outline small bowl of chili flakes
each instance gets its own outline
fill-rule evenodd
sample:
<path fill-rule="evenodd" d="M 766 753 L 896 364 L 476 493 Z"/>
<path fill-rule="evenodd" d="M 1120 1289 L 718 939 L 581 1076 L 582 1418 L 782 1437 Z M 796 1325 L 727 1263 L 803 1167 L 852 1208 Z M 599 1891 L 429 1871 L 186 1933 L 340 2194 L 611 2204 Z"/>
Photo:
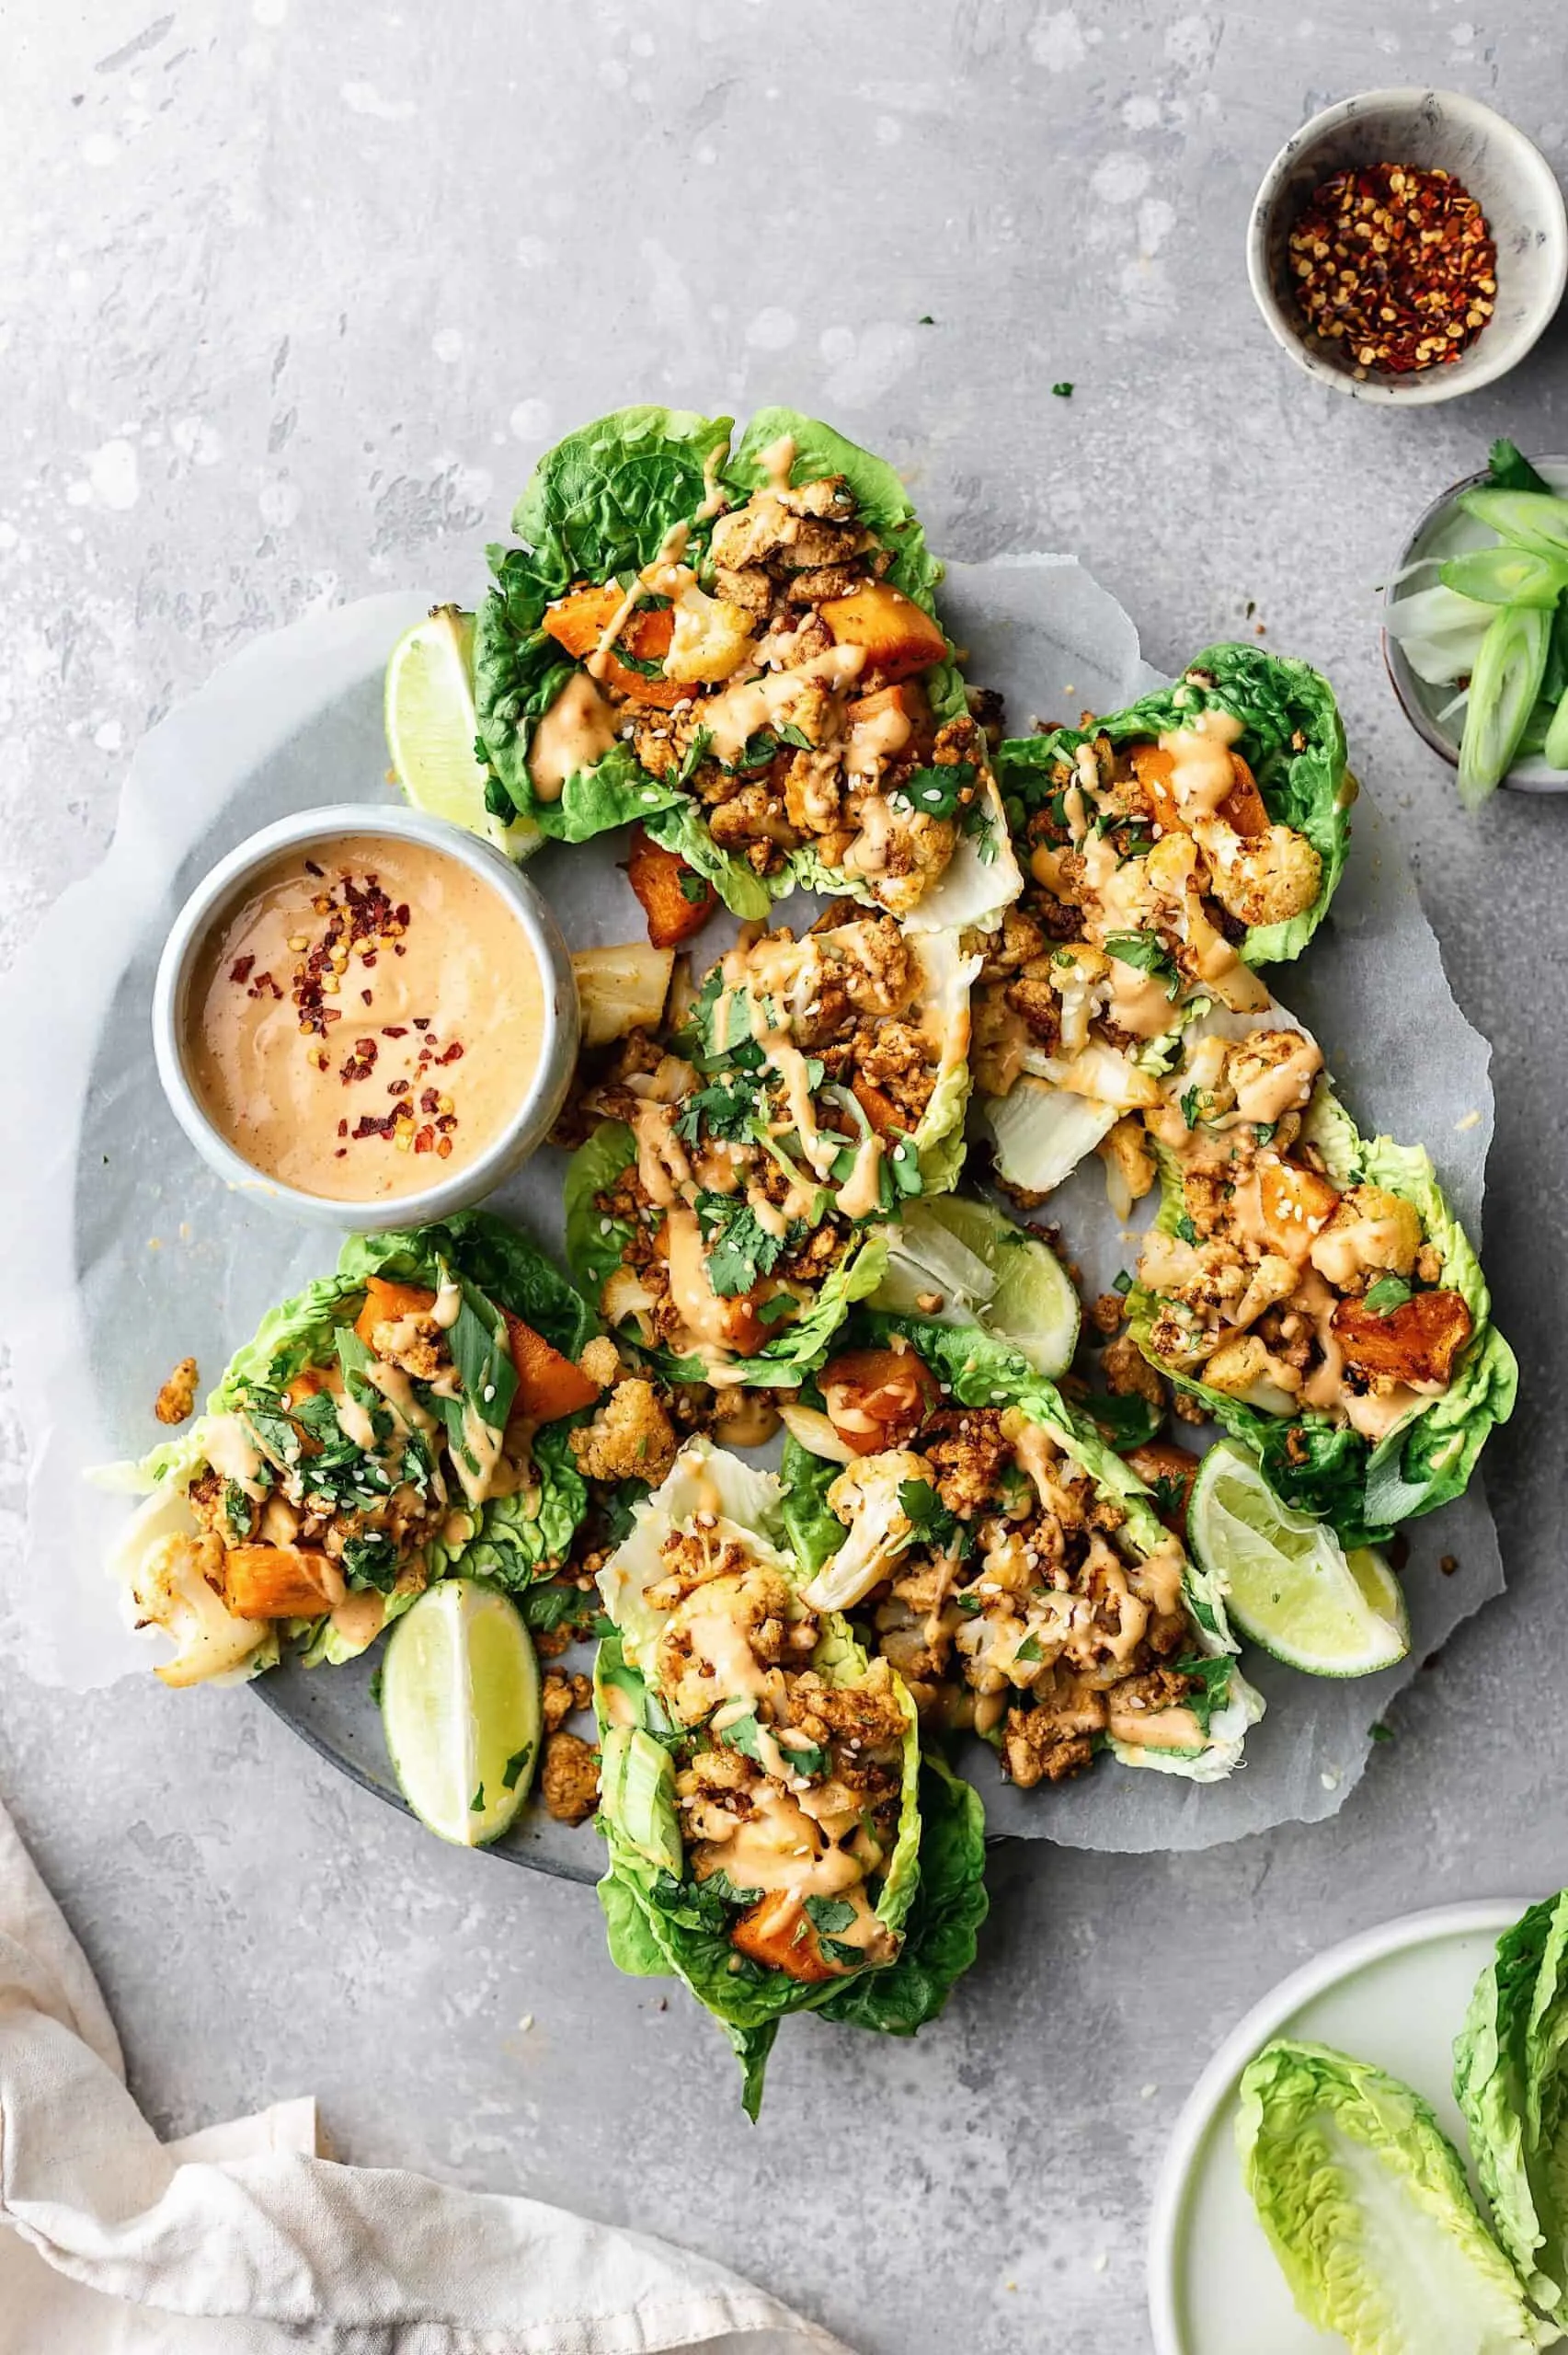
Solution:
<path fill-rule="evenodd" d="M 1310 374 L 1358 400 L 1427 406 L 1475 390 L 1504 376 L 1532 348 L 1558 308 L 1568 279 L 1568 213 L 1555 176 L 1532 142 L 1494 110 L 1462 94 L 1410 86 L 1369 92 L 1343 100 L 1311 118 L 1280 150 L 1259 190 L 1249 227 L 1248 270 L 1254 296 L 1272 334 Z"/>

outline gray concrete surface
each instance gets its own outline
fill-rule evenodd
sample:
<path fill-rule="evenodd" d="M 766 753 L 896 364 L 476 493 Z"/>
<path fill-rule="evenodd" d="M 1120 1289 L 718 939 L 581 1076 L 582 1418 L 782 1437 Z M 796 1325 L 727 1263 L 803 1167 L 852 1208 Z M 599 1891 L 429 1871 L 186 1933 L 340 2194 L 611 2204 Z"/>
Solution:
<path fill-rule="evenodd" d="M 1549 0 L 1256 0 L 1251 8 L 977 0 L 901 6 L 592 0 L 388 8 L 356 0 L 87 0 L 6 22 L 0 172 L 5 762 L 0 764 L 0 917 L 8 951 L 105 845 L 126 750 L 234 646 L 322 601 L 406 582 L 468 596 L 534 451 L 555 431 L 628 397 L 815 408 L 908 465 L 934 542 L 961 557 L 1009 546 L 1076 546 L 1140 620 L 1150 658 L 1168 664 L 1251 613 L 1339 683 L 1358 765 L 1401 816 L 1461 1004 L 1495 1042 L 1499 1120 L 1488 1221 L 1493 1285 L 1525 1371 L 1522 1411 L 1489 1458 L 1512 1593 L 1463 1630 L 1395 1710 L 1395 1737 L 1338 1820 L 1172 1863 L 1020 1850 L 998 1859 L 985 1956 L 943 2025 L 908 2048 L 799 2027 L 780 2043 L 761 2131 L 739 2117 L 727 2058 L 705 2021 L 611 1970 L 591 1898 L 441 1847 L 329 1773 L 245 1694 L 170 1698 L 151 1683 L 79 1700 L 3 1677 L 0 1785 L 106 1983 L 142 2101 L 168 2131 L 310 2088 L 347 2156 L 535 2193 L 684 2239 L 744 2269 L 878 2355 L 1140 2348 L 1146 2196 L 1174 2107 L 1218 2035 L 1281 1972 L 1327 1940 L 1408 1906 L 1568 1879 L 1562 1608 L 1563 1072 L 1568 808 L 1505 796 L 1474 825 L 1391 705 L 1368 594 L 1406 522 L 1505 430 L 1536 451 L 1568 449 L 1563 325 L 1507 385 L 1436 412 L 1365 411 L 1307 384 L 1264 335 L 1241 259 L 1247 200 L 1276 145 L 1316 105 L 1362 86 L 1433 79 L 1489 98 L 1568 162 L 1560 17 Z M 19 1543 L 20 1486 L 12 1446 L 0 1543 Z"/>

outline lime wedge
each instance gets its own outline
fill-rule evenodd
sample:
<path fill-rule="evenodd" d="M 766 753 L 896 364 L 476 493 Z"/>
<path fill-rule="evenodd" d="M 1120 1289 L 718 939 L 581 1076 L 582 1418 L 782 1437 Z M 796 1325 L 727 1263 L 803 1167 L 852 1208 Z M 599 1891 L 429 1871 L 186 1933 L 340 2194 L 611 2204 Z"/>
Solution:
<path fill-rule="evenodd" d="M 385 730 L 393 768 L 411 805 L 490 840 L 514 859 L 525 858 L 544 839 L 530 820 L 503 821 L 487 810 L 484 802 L 488 773 L 475 752 L 477 727 L 472 684 L 473 616 L 447 604 L 438 607 L 397 641 L 387 666 L 384 699 Z"/>
<path fill-rule="evenodd" d="M 1193 1488 L 1188 1515 L 1189 1542 L 1199 1564 L 1222 1591 L 1229 1614 L 1239 1632 L 1287 1664 L 1311 1674 L 1342 1678 L 1367 1674 L 1396 1663 L 1409 1649 L 1408 1614 L 1397 1579 L 1381 1555 L 1368 1547 L 1346 1553 L 1332 1528 L 1288 1507 L 1276 1497 L 1254 1463 L 1233 1442 L 1220 1441 L 1206 1453 Z"/>
<path fill-rule="evenodd" d="M 887 1229 L 889 1263 L 872 1305 L 895 1313 L 933 1315 L 944 1323 L 976 1323 L 1020 1350 L 1039 1373 L 1053 1378 L 1068 1370 L 1076 1347 L 1080 1318 L 1078 1295 L 1063 1266 L 1047 1246 L 1016 1226 L 1003 1212 L 985 1201 L 943 1194 L 909 1202 L 898 1223 Z M 941 1302 L 936 1309 L 921 1306 L 933 1298 Z"/>
<path fill-rule="evenodd" d="M 505 1593 L 475 1580 L 452 1577 L 430 1588 L 393 1627 L 383 1665 L 382 1710 L 389 1753 L 404 1796 L 420 1820 L 441 1838 L 476 1847 L 495 1840 L 511 1824 L 524 1802 L 537 1761 L 542 1728 L 539 1674 L 532 1643 L 521 1615 Z"/>

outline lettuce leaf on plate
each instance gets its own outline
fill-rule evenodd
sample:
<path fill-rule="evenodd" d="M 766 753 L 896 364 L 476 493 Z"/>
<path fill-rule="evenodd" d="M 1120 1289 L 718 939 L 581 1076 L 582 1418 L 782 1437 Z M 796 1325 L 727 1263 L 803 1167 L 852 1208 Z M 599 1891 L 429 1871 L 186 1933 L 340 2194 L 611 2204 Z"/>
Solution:
<path fill-rule="evenodd" d="M 1454 2085 L 1496 2233 L 1535 2302 L 1568 2328 L 1568 1893 L 1530 1907 L 1499 1940 L 1493 1961 L 1482 1970 L 1456 2044 Z"/>
<path fill-rule="evenodd" d="M 1250 2063 L 1242 2077 L 1236 2131 L 1246 2185 L 1302 2315 L 1318 2329 L 1338 2333 L 1356 2355 L 1516 2355 L 1554 2343 L 1560 2333 L 1531 2312 L 1513 2268 L 1488 2232 L 1471 2195 L 1461 2160 L 1423 2097 L 1384 2072 L 1324 2047 L 1283 2038 L 1273 2039 Z"/>

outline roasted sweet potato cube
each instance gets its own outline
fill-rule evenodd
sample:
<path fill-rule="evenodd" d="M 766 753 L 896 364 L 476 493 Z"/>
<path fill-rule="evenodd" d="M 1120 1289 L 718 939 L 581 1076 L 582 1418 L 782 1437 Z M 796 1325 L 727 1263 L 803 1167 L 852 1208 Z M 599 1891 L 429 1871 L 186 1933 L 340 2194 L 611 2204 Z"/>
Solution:
<path fill-rule="evenodd" d="M 802 1982 L 819 1983 L 839 1975 L 822 1954 L 816 1932 L 799 1898 L 787 1890 L 770 1893 L 742 1914 L 731 1933 L 731 1944 L 749 1959 Z"/>
<path fill-rule="evenodd" d="M 600 1396 L 600 1386 L 523 1320 L 503 1307 L 510 1354 L 519 1378 L 511 1414 L 537 1423 L 550 1422 L 594 1403 Z"/>
<path fill-rule="evenodd" d="M 1258 839 L 1267 834 L 1271 820 L 1249 765 L 1241 754 L 1232 748 L 1230 757 L 1234 780 L 1230 792 L 1219 806 L 1217 815 L 1238 834 L 1248 839 Z"/>
<path fill-rule="evenodd" d="M 434 1304 L 435 1293 L 426 1287 L 406 1284 L 373 1275 L 367 1279 L 365 1301 L 355 1322 L 354 1332 L 368 1349 L 373 1347 L 373 1335 L 377 1326 L 429 1312 Z"/>
<path fill-rule="evenodd" d="M 1333 1216 L 1340 1200 L 1339 1192 L 1326 1178 L 1288 1160 L 1263 1160 L 1258 1166 L 1259 1209 L 1269 1250 L 1297 1264 L 1305 1263 L 1314 1240 Z"/>
<path fill-rule="evenodd" d="M 1129 1452 L 1126 1460 L 1147 1486 L 1155 1490 L 1160 1519 L 1167 1529 L 1185 1542 L 1187 1510 L 1200 1459 L 1172 1442 L 1156 1438 Z"/>
<path fill-rule="evenodd" d="M 704 925 L 717 902 L 713 886 L 676 853 L 651 839 L 640 824 L 633 829 L 627 869 L 628 880 L 645 912 L 649 941 L 655 948 L 670 948 L 688 938 Z"/>
<path fill-rule="evenodd" d="M 228 1610 L 236 1616 L 252 1619 L 319 1617 L 344 1591 L 341 1575 L 326 1553 L 303 1546 L 250 1544 L 226 1548 L 223 1557 L 223 1600 Z"/>
<path fill-rule="evenodd" d="M 920 606 L 886 580 L 867 583 L 845 596 L 826 601 L 817 608 L 837 644 L 860 646 L 865 649 L 865 674 L 887 683 L 898 682 L 930 667 L 946 654 L 946 642 L 941 628 Z"/>
<path fill-rule="evenodd" d="M 1462 1296 L 1453 1290 L 1418 1292 L 1387 1314 L 1378 1315 L 1361 1299 L 1342 1300 L 1333 1312 L 1331 1327 L 1349 1364 L 1364 1373 L 1412 1384 L 1445 1384 L 1450 1380 L 1457 1356 L 1470 1338 L 1473 1322 Z"/>
<path fill-rule="evenodd" d="M 690 686 L 660 675 L 650 676 L 632 666 L 635 662 L 661 663 L 669 649 L 673 630 L 673 617 L 670 607 L 635 612 L 620 632 L 614 646 L 633 657 L 633 663 L 617 661 L 614 648 L 608 652 L 603 683 L 639 701 L 667 708 L 692 693 Z M 545 609 L 542 627 L 579 661 L 593 654 L 624 599 L 622 591 L 613 583 L 578 588 Z"/>
<path fill-rule="evenodd" d="M 828 1415 L 841 1442 L 860 1456 L 909 1445 L 942 1400 L 939 1384 L 922 1358 L 912 1350 L 869 1347 L 840 1352 L 822 1370 L 818 1379 Z"/>
<path fill-rule="evenodd" d="M 851 1080 L 852 1090 L 876 1133 L 882 1137 L 895 1137 L 907 1132 L 909 1125 L 890 1097 L 858 1072 Z"/>
<path fill-rule="evenodd" d="M 1179 828 L 1183 821 L 1172 783 L 1174 769 L 1173 755 L 1150 741 L 1133 744 L 1129 756 L 1132 770 L 1148 800 L 1150 818 L 1163 829 Z"/>
<path fill-rule="evenodd" d="M 848 703 L 845 718 L 851 729 L 876 729 L 899 741 L 888 743 L 890 752 L 910 752 L 922 757 L 930 752 L 934 736 L 934 722 L 924 689 L 917 679 L 910 678 L 886 686 Z M 895 724 L 899 721 L 905 724 L 902 729 Z"/>

